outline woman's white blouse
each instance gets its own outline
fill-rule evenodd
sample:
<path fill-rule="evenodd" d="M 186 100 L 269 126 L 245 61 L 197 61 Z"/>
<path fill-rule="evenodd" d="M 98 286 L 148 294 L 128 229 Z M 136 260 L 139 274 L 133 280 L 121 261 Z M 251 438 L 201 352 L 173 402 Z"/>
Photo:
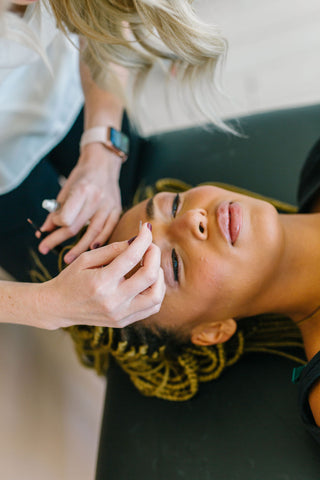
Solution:
<path fill-rule="evenodd" d="M 75 120 L 83 104 L 83 97 L 79 72 L 79 54 L 77 48 L 55 27 L 55 19 L 43 4 L 41 0 L 27 7 L 25 14 L 20 20 L 15 14 L 5 13 L 2 19 L 0 43 L 0 194 L 7 193 L 19 185 L 28 175 L 33 168 L 68 132 Z M 77 38 L 73 36 L 72 41 L 77 43 Z M 75 149 L 80 148 L 75 144 Z"/>

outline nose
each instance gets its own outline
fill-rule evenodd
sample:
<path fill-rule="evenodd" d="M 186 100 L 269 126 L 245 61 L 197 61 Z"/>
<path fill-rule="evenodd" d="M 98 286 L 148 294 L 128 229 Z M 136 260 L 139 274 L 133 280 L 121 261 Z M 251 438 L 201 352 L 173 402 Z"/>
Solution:
<path fill-rule="evenodd" d="M 206 240 L 208 236 L 208 216 L 206 210 L 202 209 L 192 209 L 187 211 L 180 215 L 178 214 L 176 218 L 172 221 L 170 229 L 173 235 L 184 236 L 190 232 L 194 238 L 201 240 Z"/>

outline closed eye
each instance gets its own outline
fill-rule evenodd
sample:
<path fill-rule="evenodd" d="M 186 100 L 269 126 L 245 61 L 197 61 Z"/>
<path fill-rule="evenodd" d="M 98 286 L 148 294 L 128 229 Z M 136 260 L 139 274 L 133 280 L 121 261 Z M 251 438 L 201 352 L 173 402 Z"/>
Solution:
<path fill-rule="evenodd" d="M 175 249 L 172 249 L 171 255 L 172 259 L 172 265 L 173 269 L 174 279 L 176 282 L 179 282 L 179 260 Z"/>
<path fill-rule="evenodd" d="M 175 218 L 180 202 L 180 195 L 178 194 L 174 197 L 172 207 L 172 214 L 173 218 Z"/>
<path fill-rule="evenodd" d="M 172 265 L 173 271 L 174 281 L 179 283 L 179 273 L 180 267 L 179 258 L 175 249 L 172 249 L 171 255 L 172 261 Z M 175 218 L 180 204 L 181 199 L 179 193 L 177 193 L 174 198 L 173 200 L 172 207 L 172 217 Z"/>

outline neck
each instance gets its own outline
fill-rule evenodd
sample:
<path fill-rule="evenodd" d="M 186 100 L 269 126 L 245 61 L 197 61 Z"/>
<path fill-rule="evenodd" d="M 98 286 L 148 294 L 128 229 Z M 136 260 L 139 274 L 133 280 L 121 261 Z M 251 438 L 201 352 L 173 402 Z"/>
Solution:
<path fill-rule="evenodd" d="M 298 326 L 301 331 L 305 343 L 307 356 L 311 358 L 320 348 L 320 213 L 292 215 L 281 215 L 280 220 L 283 226 L 284 236 L 284 246 L 283 253 L 275 279 L 267 293 L 264 301 L 268 300 L 268 307 L 265 311 L 283 314 L 290 317 Z"/>
<path fill-rule="evenodd" d="M 13 3 L 12 2 L 9 8 L 9 11 L 13 13 L 17 14 L 17 15 L 22 17 L 26 11 L 27 5 L 21 5 Z"/>
<path fill-rule="evenodd" d="M 313 214 L 291 215 L 281 215 L 281 222 L 283 226 L 285 247 L 280 267 L 281 280 L 282 284 L 279 290 L 283 311 L 288 315 L 296 322 L 300 321 L 316 309 L 320 304 L 320 213 Z"/>

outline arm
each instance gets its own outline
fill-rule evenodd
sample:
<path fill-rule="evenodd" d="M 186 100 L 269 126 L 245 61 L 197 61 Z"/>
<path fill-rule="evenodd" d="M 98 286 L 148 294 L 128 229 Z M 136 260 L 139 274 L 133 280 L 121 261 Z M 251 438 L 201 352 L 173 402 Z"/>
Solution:
<path fill-rule="evenodd" d="M 22 324 L 30 326 L 34 326 L 41 327 L 41 320 L 39 317 L 38 300 L 40 293 L 41 284 L 22 283 L 7 281 L 0 281 L 0 300 L 1 304 L 0 317 L 0 322 L 3 323 Z M 44 323 L 42 323 L 43 328 L 46 328 Z"/>
<path fill-rule="evenodd" d="M 114 243 L 91 252 L 86 252 L 79 256 L 72 264 L 67 267 L 56 277 L 49 281 L 37 284 L 0 281 L 0 299 L 1 303 L 0 322 L 22 324 L 51 330 L 74 325 L 94 325 L 120 328 L 138 320 L 145 318 L 158 312 L 165 293 L 165 286 L 163 272 L 160 266 L 160 249 L 152 243 L 152 234 L 145 223 L 135 241 L 129 245 L 127 241 L 118 243 Z M 143 265 L 128 279 L 127 274 L 143 259 Z"/>
<path fill-rule="evenodd" d="M 53 231 L 39 245 L 40 252 L 45 254 L 55 246 L 72 237 L 90 220 L 90 224 L 82 238 L 66 256 L 65 260 L 68 264 L 90 247 L 92 249 L 104 244 L 107 240 L 118 221 L 121 210 L 121 199 L 118 181 L 121 167 L 121 160 L 117 155 L 110 151 L 100 143 L 93 143 L 85 146 L 82 151 L 77 164 L 57 197 L 62 206 L 58 211 L 49 215 L 41 228 L 45 231 Z M 123 106 L 120 100 L 110 93 L 99 88 L 92 79 L 88 67 L 80 61 L 80 70 L 83 90 L 85 97 L 85 115 L 84 130 L 96 126 L 112 126 L 120 130 L 123 111 Z M 118 68 L 117 73 L 125 80 L 125 71 Z"/>

